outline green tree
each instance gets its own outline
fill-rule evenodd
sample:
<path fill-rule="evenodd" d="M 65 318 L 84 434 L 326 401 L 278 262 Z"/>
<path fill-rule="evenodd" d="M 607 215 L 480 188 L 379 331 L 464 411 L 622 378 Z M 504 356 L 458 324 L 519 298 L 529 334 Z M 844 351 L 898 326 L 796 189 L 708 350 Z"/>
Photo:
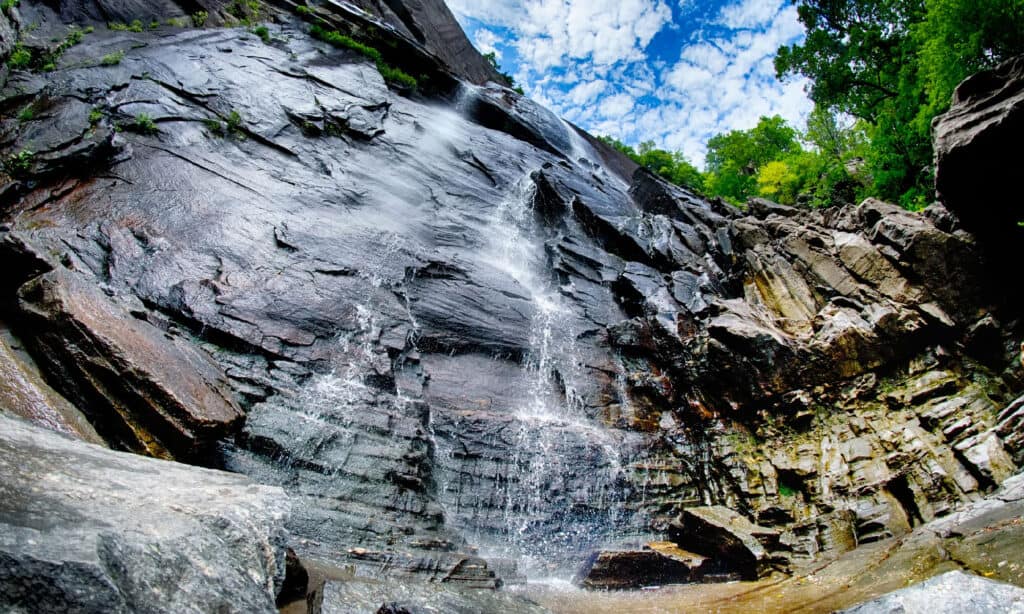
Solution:
<path fill-rule="evenodd" d="M 699 192 L 704 190 L 704 175 L 680 152 L 671 152 L 657 148 L 652 140 L 641 143 L 638 150 L 613 137 L 599 136 L 600 141 L 622 153 L 639 165 L 643 166 L 674 184 L 689 188 Z"/>
<path fill-rule="evenodd" d="M 758 124 L 750 130 L 735 130 L 712 137 L 709 141 L 706 162 L 708 174 L 705 178 L 705 189 L 709 195 L 722 197 L 735 204 L 742 203 L 758 193 L 757 175 L 761 168 L 768 163 L 802 151 L 797 130 L 788 125 L 781 116 L 761 117 Z"/>
<path fill-rule="evenodd" d="M 945 110 L 957 85 L 972 74 L 1005 59 L 1012 54 L 1024 52 L 1024 0 L 926 0 L 926 19 L 916 27 L 915 36 L 919 47 L 918 56 L 921 78 L 928 96 L 928 106 L 922 118 Z"/>
<path fill-rule="evenodd" d="M 919 206 L 930 198 L 932 188 L 930 122 L 948 107 L 951 92 L 959 81 L 980 68 L 992 65 L 1024 49 L 1024 0 L 794 0 L 807 35 L 802 43 L 780 48 L 774 62 L 779 77 L 800 74 L 810 79 L 809 94 L 819 108 L 834 109 L 864 120 L 871 143 L 865 155 L 876 195 L 900 201 L 906 206 Z"/>
<path fill-rule="evenodd" d="M 483 56 L 498 74 L 507 81 L 509 87 L 517 90 L 521 95 L 523 91 L 516 87 L 516 82 L 513 76 L 509 73 L 503 72 L 497 59 L 496 52 L 493 51 L 483 54 Z"/>

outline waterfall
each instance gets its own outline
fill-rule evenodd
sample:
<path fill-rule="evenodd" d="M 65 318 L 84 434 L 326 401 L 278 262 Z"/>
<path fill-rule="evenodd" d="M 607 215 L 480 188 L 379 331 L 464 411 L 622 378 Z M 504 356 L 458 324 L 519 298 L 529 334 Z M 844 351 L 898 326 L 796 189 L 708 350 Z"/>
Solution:
<path fill-rule="evenodd" d="M 528 338 L 530 344 L 522 365 L 518 400 L 511 409 L 507 428 L 494 447 L 506 446 L 506 458 L 498 470 L 500 523 L 481 523 L 478 509 L 448 509 L 449 521 L 480 547 L 483 556 L 517 560 L 519 568 L 532 580 L 570 576 L 587 552 L 610 541 L 621 518 L 624 476 L 619 439 L 589 416 L 577 390 L 586 377 L 577 343 L 578 327 L 572 307 L 559 289 L 546 264 L 542 232 L 532 210 L 536 187 L 528 176 L 519 181 L 495 211 L 485 234 L 488 242 L 481 255 L 481 261 L 514 280 L 534 305 Z M 455 454 L 443 441 L 438 443 L 440 454 Z M 440 490 L 456 488 L 445 480 L 441 471 Z"/>

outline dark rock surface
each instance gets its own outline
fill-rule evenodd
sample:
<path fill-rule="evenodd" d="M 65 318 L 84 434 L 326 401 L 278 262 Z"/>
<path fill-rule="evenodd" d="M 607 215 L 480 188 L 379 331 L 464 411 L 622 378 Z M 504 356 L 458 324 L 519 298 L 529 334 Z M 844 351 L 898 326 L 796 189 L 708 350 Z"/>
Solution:
<path fill-rule="evenodd" d="M 918 215 L 875 200 L 824 211 L 794 210 L 759 201 L 745 212 L 664 183 L 507 88 L 456 82 L 468 68 L 429 52 L 408 23 L 445 39 L 455 24 L 428 3 L 386 2 L 368 16 L 349 3 L 316 4 L 316 18 L 380 46 L 390 63 L 428 79 L 418 91 L 387 84 L 372 60 L 311 39 L 306 21 L 276 11 L 268 45 L 242 28 L 161 27 L 137 33 L 98 28 L 61 56 L 53 72 L 13 71 L 0 90 L 1 143 L 10 156 L 3 178 L 0 257 L 13 264 L 0 274 L 2 312 L 56 387 L 116 446 L 206 461 L 286 489 L 296 504 L 289 522 L 299 556 L 353 568 L 356 577 L 411 576 L 463 586 L 497 586 L 505 576 L 569 576 L 590 553 L 667 537 L 672 521 L 687 507 L 720 506 L 778 534 L 778 547 L 799 563 L 912 531 L 992 491 L 1017 471 L 1022 452 L 1018 429 L 1024 375 L 1017 360 L 1017 315 L 985 281 L 977 242 L 941 204 Z M 40 21 L 38 46 L 65 27 L 54 4 L 27 4 L 18 10 Z M 406 33 L 379 25 L 389 13 L 403 22 Z M 28 104 L 36 111 L 31 119 L 15 119 Z M 119 64 L 98 61 L 123 50 Z"/>
<path fill-rule="evenodd" d="M 87 613 L 138 612 L 275 612 L 274 599 L 284 577 L 287 502 L 281 489 L 256 485 L 243 477 L 115 452 L 79 442 L 13 418 L 0 416 L 0 565 L 0 609 L 6 612 L 70 611 Z"/>
<path fill-rule="evenodd" d="M 843 614 L 881 614 L 914 613 L 955 614 L 970 612 L 981 614 L 1018 613 L 1024 612 L 1024 589 L 1008 584 L 997 582 L 959 571 L 952 571 L 848 609 L 842 610 Z"/>
<path fill-rule="evenodd" d="M 707 558 L 681 549 L 672 542 L 655 542 L 640 550 L 623 550 L 595 552 L 586 560 L 574 579 L 574 584 L 587 589 L 605 589 L 612 590 L 633 589 L 668 584 L 678 584 L 701 581 L 711 567 Z"/>
<path fill-rule="evenodd" d="M 1024 231 L 1019 224 L 1024 218 L 1019 205 L 1019 193 L 1012 181 L 1007 181 L 1019 167 L 1017 156 L 1006 153 L 1016 151 L 1024 133 L 1024 56 L 1019 56 L 991 70 L 981 72 L 965 80 L 955 91 L 951 110 L 933 121 L 933 128 L 936 158 L 936 187 L 939 197 L 961 220 L 965 228 L 975 234 L 988 253 L 989 279 L 1000 280 L 1015 275 L 1014 261 L 1020 256 L 1017 247 L 1024 236 Z M 1011 294 L 1018 302 L 1023 296 L 1016 283 L 999 288 L 1001 292 Z"/>
<path fill-rule="evenodd" d="M 424 46 L 428 51 L 437 56 L 458 75 L 471 83 L 482 84 L 491 81 L 507 85 L 503 79 L 472 45 L 443 0 L 354 0 L 355 4 Z"/>
<path fill-rule="evenodd" d="M 168 339 L 160 329 L 133 316 L 129 309 L 115 303 L 87 279 L 60 268 L 24 284 L 19 293 L 21 315 L 34 331 L 31 341 L 45 368 L 66 396 L 89 410 L 91 419 L 107 439 L 121 448 L 152 456 L 196 460 L 208 454 L 211 446 L 218 440 L 230 434 L 242 419 L 241 411 L 226 389 L 224 375 L 208 356 L 192 346 Z"/>
<path fill-rule="evenodd" d="M 719 571 L 737 573 L 745 580 L 752 580 L 771 571 L 772 552 L 779 549 L 780 533 L 776 530 L 756 525 L 736 511 L 720 506 L 686 508 L 670 527 L 670 535 L 682 548 L 699 553 L 711 559 L 711 566 L 717 566 Z"/>

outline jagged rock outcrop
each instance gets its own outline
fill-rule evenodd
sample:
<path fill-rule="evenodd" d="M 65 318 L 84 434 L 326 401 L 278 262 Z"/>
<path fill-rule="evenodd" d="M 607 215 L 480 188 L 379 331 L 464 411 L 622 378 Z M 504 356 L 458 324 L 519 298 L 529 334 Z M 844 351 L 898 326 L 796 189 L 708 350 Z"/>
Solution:
<path fill-rule="evenodd" d="M 418 90 L 389 83 L 367 56 L 313 39 L 303 18 L 275 9 L 267 43 L 242 28 L 159 27 L 137 33 L 98 28 L 56 58 L 52 72 L 12 71 L 0 92 L 5 168 L 0 235 L 2 314 L 43 367 L 49 385 L 64 393 L 114 446 L 212 463 L 286 489 L 296 504 L 289 522 L 298 555 L 375 576 L 384 573 L 465 586 L 498 586 L 522 556 L 527 573 L 569 574 L 593 551 L 624 551 L 623 534 L 644 543 L 669 536 L 672 522 L 686 508 L 722 506 L 779 536 L 774 547 L 797 563 L 912 530 L 990 492 L 1017 470 L 1022 454 L 1017 428 L 1024 376 L 1017 358 L 1017 317 L 985 280 L 978 241 L 940 204 L 918 214 L 876 201 L 817 212 L 759 202 L 743 211 L 665 183 L 506 87 L 458 82 L 475 77 L 418 41 L 401 9 L 445 38 L 454 24 L 429 4 L 389 2 L 373 17 L 343 2 L 315 4 L 312 17 L 381 47 L 384 59 L 427 79 Z M 50 4 L 18 8 L 44 25 L 35 37 L 64 28 Z M 379 26 L 391 12 L 413 37 Z M 723 573 L 765 570 L 758 557 Z"/>
<path fill-rule="evenodd" d="M 721 506 L 685 508 L 670 528 L 670 537 L 685 549 L 700 553 L 711 559 L 712 565 L 723 571 L 731 571 L 744 579 L 751 580 L 770 572 L 773 561 L 772 553 L 779 550 L 779 531 L 756 525 L 737 512 Z"/>
<path fill-rule="evenodd" d="M 243 477 L 120 453 L 76 441 L 0 414 L 0 548 L 0 608 L 6 612 L 70 611 L 88 613 L 275 612 L 275 597 L 284 579 L 287 502 L 281 489 L 256 485 Z"/>
<path fill-rule="evenodd" d="M 164 331 L 133 316 L 129 309 L 112 302 L 99 288 L 77 274 L 57 268 L 26 283 L 19 292 L 19 317 L 36 332 L 30 340 L 44 367 L 67 398 L 88 409 L 90 418 L 107 440 L 120 448 L 156 457 L 198 461 L 210 453 L 210 447 L 236 430 L 243 413 L 226 390 L 224 374 L 205 354 L 190 345 L 174 341 L 165 336 Z"/>
<path fill-rule="evenodd" d="M 975 234 L 988 256 L 987 276 L 1004 296 L 1011 296 L 1019 304 L 1022 294 L 1018 284 L 1001 284 L 1015 275 L 1014 263 L 1019 257 L 1017 247 L 1024 236 L 1020 223 L 1024 218 L 1019 205 L 1019 190 L 1009 179 L 1019 167 L 1016 157 L 1005 153 L 1014 151 L 1024 135 L 1024 56 L 1018 56 L 991 70 L 983 71 L 965 80 L 955 91 L 952 108 L 933 122 L 936 163 L 936 187 L 939 197 L 960 219 L 966 229 Z"/>

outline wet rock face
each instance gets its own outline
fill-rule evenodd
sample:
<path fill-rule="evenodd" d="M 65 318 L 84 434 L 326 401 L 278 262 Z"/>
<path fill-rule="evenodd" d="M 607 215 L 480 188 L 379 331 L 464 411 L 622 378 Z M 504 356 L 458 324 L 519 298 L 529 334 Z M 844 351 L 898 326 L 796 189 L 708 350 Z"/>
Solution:
<path fill-rule="evenodd" d="M 778 533 L 778 547 L 805 559 L 908 530 L 998 486 L 1020 462 L 1019 409 L 1004 409 L 1023 387 L 1019 366 L 1008 368 L 1012 325 L 978 280 L 977 244 L 941 205 L 917 215 L 877 201 L 825 211 L 801 211 L 760 202 L 744 212 L 665 183 L 505 88 L 441 82 L 416 94 L 389 87 L 371 60 L 310 39 L 305 23 L 281 14 L 267 45 L 242 29 L 165 28 L 138 33 L 98 30 L 63 55 L 52 75 L 14 71 L 1 92 L 7 118 L 31 103 L 34 118 L 4 123 L 4 147 L 35 154 L 4 177 L 0 255 L 13 265 L 0 273 L 4 311 L 57 388 L 117 447 L 210 462 L 287 489 L 297 504 L 289 522 L 298 554 L 358 569 L 474 586 L 494 586 L 519 558 L 528 574 L 567 574 L 594 550 L 610 550 L 626 535 L 641 543 L 664 537 L 683 508 L 720 505 Z M 318 8 L 334 28 L 368 19 L 349 5 Z M 427 4 L 387 2 L 388 10 L 404 22 L 420 10 L 447 23 Z M 102 65 L 97 57 L 124 50 L 120 64 Z M 421 48 L 436 75 L 452 73 Z"/>
<path fill-rule="evenodd" d="M 159 328 L 138 319 L 104 295 L 92 282 L 60 268 L 30 281 L 19 290 L 20 310 L 27 323 L 37 331 L 31 340 L 51 377 L 58 375 L 62 392 L 80 406 L 89 408 L 91 418 L 107 439 L 121 448 L 152 456 L 196 461 L 208 454 L 213 443 L 230 434 L 239 423 L 243 415 L 226 388 L 225 376 L 207 356 L 192 346 L 168 339 Z"/>
<path fill-rule="evenodd" d="M 104 441 L 86 417 L 72 404 L 65 399 L 45 382 L 38 369 L 21 349 L 20 342 L 4 334 L 0 339 L 0 411 L 16 415 L 32 422 L 95 444 L 104 445 Z"/>
<path fill-rule="evenodd" d="M 241 476 L 195 468 L 112 451 L 75 441 L 13 418 L 0 416 L 0 467 L 4 476 L 0 491 L 0 607 L 6 611 L 151 612 L 275 612 L 274 600 L 284 578 L 287 502 L 281 489 L 256 485 Z"/>

